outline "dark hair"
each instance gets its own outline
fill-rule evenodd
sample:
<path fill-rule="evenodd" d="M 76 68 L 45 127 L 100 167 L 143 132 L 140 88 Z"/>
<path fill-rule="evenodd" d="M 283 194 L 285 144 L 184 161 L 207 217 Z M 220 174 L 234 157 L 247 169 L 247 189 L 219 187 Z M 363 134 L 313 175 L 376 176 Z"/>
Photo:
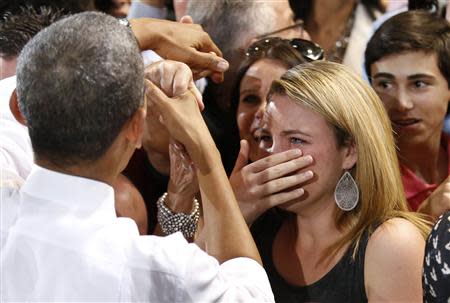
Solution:
<path fill-rule="evenodd" d="M 17 13 L 8 12 L 4 14 L 0 24 L 0 57 L 13 57 L 17 56 L 28 41 L 44 28 L 55 22 L 63 16 L 63 13 L 61 9 L 55 9 L 43 6 L 37 9 L 30 6 L 21 7 Z"/>
<path fill-rule="evenodd" d="M 85 162 L 95 161 L 102 156 L 115 140 L 124 124 L 143 103 L 144 80 L 143 64 L 135 38 L 129 29 L 121 25 L 115 18 L 101 13 L 87 12 L 68 17 L 53 24 L 36 35 L 24 48 L 19 57 L 17 67 L 17 92 L 20 110 L 25 116 L 34 152 L 37 159 L 44 159 L 58 166 L 76 165 Z"/>
<path fill-rule="evenodd" d="M 295 0 L 289 0 L 289 3 L 294 13 L 295 19 L 307 20 L 308 15 L 312 12 L 313 4 L 313 0 L 301 0 L 303 1 Z M 384 8 L 380 0 L 361 0 L 360 2 L 364 5 L 370 17 L 374 20 L 376 19 L 375 10 L 384 11 Z"/>
<path fill-rule="evenodd" d="M 280 39 L 277 43 L 275 43 L 264 51 L 257 53 L 257 55 L 249 56 L 241 64 L 234 82 L 232 94 L 231 107 L 231 113 L 233 114 L 233 118 L 234 124 L 237 129 L 236 115 L 239 104 L 240 90 L 240 86 L 242 79 L 246 73 L 249 68 L 257 61 L 263 59 L 268 59 L 277 60 L 284 64 L 288 70 L 289 69 L 299 64 L 303 63 L 308 62 L 301 54 L 299 51 L 294 48 L 288 43 L 285 43 L 289 40 Z"/>
<path fill-rule="evenodd" d="M 62 10 L 64 14 L 69 14 L 78 13 L 87 10 L 94 9 L 93 5 L 92 0 L 63 0 L 65 1 L 57 0 L 15 0 L 11 1 L 0 1 L 0 14 L 3 15 L 4 13 L 10 11 L 13 15 L 20 11 L 20 7 L 30 6 L 38 10 L 42 6 L 51 7 L 56 10 Z"/>
<path fill-rule="evenodd" d="M 431 13 L 423 10 L 406 11 L 387 20 L 374 34 L 368 43 L 365 53 L 365 66 L 366 72 L 370 77 L 370 68 L 373 63 L 389 55 L 403 53 L 401 52 L 419 51 L 427 53 L 435 53 L 437 57 L 439 70 L 446 79 L 450 88 L 450 24 L 444 19 L 437 17 Z"/>
<path fill-rule="evenodd" d="M 420 9 L 427 10 L 431 12 L 435 12 L 437 13 L 439 9 L 439 5 L 438 0 L 409 0 L 408 3 L 408 10 L 416 10 Z"/>
<path fill-rule="evenodd" d="M 113 0 L 94 0 L 94 5 L 96 9 L 100 11 L 105 13 L 110 14 L 116 17 L 127 17 L 125 16 L 118 16 L 113 14 L 113 11 L 117 9 L 120 9 L 121 5 Z"/>

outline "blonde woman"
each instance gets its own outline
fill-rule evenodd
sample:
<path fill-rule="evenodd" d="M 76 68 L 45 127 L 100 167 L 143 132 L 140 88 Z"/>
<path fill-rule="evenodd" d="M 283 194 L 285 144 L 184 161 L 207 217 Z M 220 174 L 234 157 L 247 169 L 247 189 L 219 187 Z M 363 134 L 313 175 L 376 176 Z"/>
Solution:
<path fill-rule="evenodd" d="M 303 193 L 300 198 L 278 205 L 278 210 L 271 210 L 262 215 L 252 226 L 254 237 L 259 249 L 277 301 L 282 302 L 363 302 L 371 301 L 414 302 L 422 301 L 421 277 L 425 238 L 429 230 L 428 223 L 414 214 L 408 212 L 399 173 L 394 143 L 389 120 L 379 99 L 370 87 L 341 64 L 317 61 L 292 68 L 273 84 L 269 96 L 262 131 L 260 147 L 271 155 L 291 149 L 300 149 L 303 155 L 312 157 L 311 164 L 298 172 L 312 174 L 312 178 L 296 189 Z"/>

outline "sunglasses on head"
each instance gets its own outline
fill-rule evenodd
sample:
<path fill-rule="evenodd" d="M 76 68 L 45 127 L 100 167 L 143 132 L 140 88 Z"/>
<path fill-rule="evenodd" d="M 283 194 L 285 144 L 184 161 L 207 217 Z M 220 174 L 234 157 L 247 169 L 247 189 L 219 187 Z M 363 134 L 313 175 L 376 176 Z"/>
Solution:
<path fill-rule="evenodd" d="M 317 44 L 311 41 L 306 40 L 297 38 L 289 40 L 276 37 L 268 37 L 255 42 L 248 48 L 246 52 L 246 56 L 249 57 L 259 56 L 273 47 L 277 45 L 284 44 L 288 45 L 294 49 L 304 57 L 308 61 L 314 61 L 323 59 L 324 55 L 324 50 Z"/>

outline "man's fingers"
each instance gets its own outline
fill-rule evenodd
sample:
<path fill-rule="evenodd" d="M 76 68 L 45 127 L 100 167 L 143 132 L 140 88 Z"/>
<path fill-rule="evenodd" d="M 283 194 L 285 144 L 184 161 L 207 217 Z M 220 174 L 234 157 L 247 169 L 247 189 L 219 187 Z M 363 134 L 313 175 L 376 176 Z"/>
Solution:
<path fill-rule="evenodd" d="M 202 95 L 196 86 L 194 81 L 192 79 L 191 81 L 188 88 L 194 96 L 196 100 L 199 107 L 200 111 L 203 111 L 205 106 L 204 105 Z"/>
<path fill-rule="evenodd" d="M 293 159 L 298 158 L 302 155 L 302 151 L 299 149 L 293 149 L 287 151 L 268 156 L 268 157 L 263 158 L 249 165 L 249 167 L 250 171 L 255 172 L 259 172 L 264 170 L 268 168 L 284 162 L 289 161 Z"/>
<path fill-rule="evenodd" d="M 220 73 L 216 72 L 215 72 L 210 75 L 211 80 L 215 83 L 220 83 L 224 81 L 224 74 L 219 72 Z"/>
<path fill-rule="evenodd" d="M 188 15 L 184 15 L 186 16 L 182 16 L 179 21 L 181 23 L 189 24 L 193 24 L 194 23 L 192 17 Z"/>
<path fill-rule="evenodd" d="M 297 158 L 278 164 L 258 173 L 256 179 L 259 185 L 267 182 L 271 180 L 274 180 L 286 175 L 302 169 L 311 164 L 313 161 L 312 157 L 309 155 L 303 157 Z"/>
<path fill-rule="evenodd" d="M 150 81 L 146 79 L 145 80 L 146 90 L 146 94 L 147 100 L 157 107 L 159 109 L 163 109 L 166 107 L 167 101 L 167 97 L 155 84 Z"/>
<path fill-rule="evenodd" d="M 189 89 L 191 84 L 193 81 L 192 74 L 189 68 L 185 65 L 184 66 L 180 66 L 176 69 L 175 74 L 173 78 L 172 89 L 172 96 L 176 96 L 180 95 L 184 93 Z"/>
<path fill-rule="evenodd" d="M 213 72 L 217 72 L 222 73 L 229 69 L 229 63 L 224 59 L 212 52 L 207 53 L 199 51 L 192 49 L 191 55 L 187 63 L 192 69 L 198 71 L 197 74 L 205 70 L 209 70 Z"/>

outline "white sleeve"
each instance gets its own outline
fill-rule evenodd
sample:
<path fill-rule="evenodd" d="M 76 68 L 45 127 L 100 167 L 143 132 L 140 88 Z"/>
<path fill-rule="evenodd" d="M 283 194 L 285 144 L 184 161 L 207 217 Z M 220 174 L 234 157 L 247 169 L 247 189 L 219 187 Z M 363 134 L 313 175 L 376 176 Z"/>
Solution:
<path fill-rule="evenodd" d="M 149 271 L 145 284 L 155 287 L 150 292 L 150 301 L 166 302 L 170 301 L 175 302 L 275 302 L 267 275 L 261 265 L 249 258 L 238 258 L 219 264 L 217 260 L 206 253 L 195 244 L 187 242 L 180 232 L 166 237 L 148 236 L 146 240 L 147 244 L 141 245 L 139 249 L 146 256 Z M 138 274 L 141 278 L 133 277 L 134 282 L 142 283 L 142 271 L 139 273 L 134 270 L 134 274 Z M 138 257 L 141 268 L 143 259 Z M 149 299 L 140 296 L 136 299 Z"/>
<path fill-rule="evenodd" d="M 273 302 L 274 300 L 269 281 L 267 275 L 262 266 L 252 259 L 246 258 L 237 258 L 229 260 L 221 264 L 215 259 L 202 250 L 195 244 L 183 244 L 180 243 L 179 247 L 172 251 L 173 257 L 177 258 L 179 268 L 184 267 L 184 271 L 182 272 L 184 288 L 187 296 L 185 299 L 192 302 Z M 181 233 L 177 233 L 177 236 L 182 237 Z"/>
<path fill-rule="evenodd" d="M 28 131 L 25 127 L 16 121 L 8 120 L 4 116 L 0 116 L 0 168 L 3 171 L 8 170 L 15 173 L 22 178 L 26 179 L 33 165 L 33 155 L 30 138 L 29 139 Z"/>
<path fill-rule="evenodd" d="M 157 7 L 147 4 L 145 4 L 139 1 L 132 1 L 132 3 L 127 17 L 130 19 L 135 18 L 150 18 L 165 19 L 167 14 L 167 9 L 164 7 Z"/>

